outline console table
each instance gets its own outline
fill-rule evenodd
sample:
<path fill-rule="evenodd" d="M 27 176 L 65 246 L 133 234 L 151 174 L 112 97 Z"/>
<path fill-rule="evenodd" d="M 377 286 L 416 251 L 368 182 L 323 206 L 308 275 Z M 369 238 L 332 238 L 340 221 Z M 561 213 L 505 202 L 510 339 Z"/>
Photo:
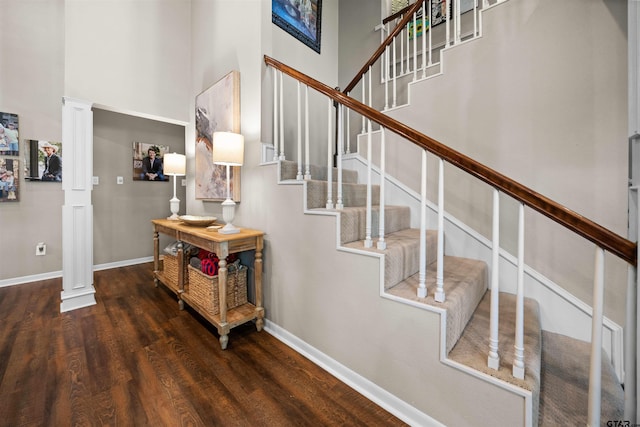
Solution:
<path fill-rule="evenodd" d="M 255 319 L 257 331 L 261 331 L 264 324 L 264 309 L 262 305 L 262 267 L 263 231 L 242 228 L 238 234 L 222 234 L 204 227 L 191 226 L 175 220 L 161 219 L 152 220 L 154 231 L 154 280 L 156 287 L 160 281 L 178 296 L 179 307 L 182 311 L 185 302 L 216 327 L 220 336 L 219 340 L 222 350 L 226 349 L 230 330 L 234 327 Z M 188 280 L 182 244 L 187 243 L 217 254 L 219 258 L 218 280 L 219 292 L 219 314 L 213 315 L 208 312 L 193 299 L 185 289 Z M 255 305 L 248 302 L 237 307 L 227 309 L 227 265 L 226 258 L 229 254 L 255 250 L 254 269 L 255 297 Z M 160 268 L 160 258 L 159 237 L 160 233 L 167 235 L 178 241 L 178 276 L 176 281 L 166 276 Z"/>

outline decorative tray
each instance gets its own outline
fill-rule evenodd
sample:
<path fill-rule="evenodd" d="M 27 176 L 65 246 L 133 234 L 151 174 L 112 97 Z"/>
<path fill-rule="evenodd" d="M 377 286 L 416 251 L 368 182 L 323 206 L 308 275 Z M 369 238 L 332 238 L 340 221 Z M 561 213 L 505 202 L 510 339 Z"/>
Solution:
<path fill-rule="evenodd" d="M 202 216 L 186 215 L 182 215 L 184 216 L 179 216 L 179 220 L 188 225 L 194 226 L 198 226 L 203 227 L 208 226 L 215 222 L 218 218 L 211 216 Z"/>

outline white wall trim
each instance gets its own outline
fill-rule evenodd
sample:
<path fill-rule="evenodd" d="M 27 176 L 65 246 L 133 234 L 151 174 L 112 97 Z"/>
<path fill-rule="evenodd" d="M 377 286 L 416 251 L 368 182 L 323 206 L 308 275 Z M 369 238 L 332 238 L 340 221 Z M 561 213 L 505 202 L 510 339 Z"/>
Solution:
<path fill-rule="evenodd" d="M 147 119 L 156 121 L 166 123 L 187 127 L 190 123 L 180 120 L 163 117 L 145 113 L 138 112 L 121 108 L 109 106 L 101 104 L 93 104 L 93 108 L 125 115 Z"/>
<path fill-rule="evenodd" d="M 441 423 L 385 390 L 374 383 L 338 362 L 276 324 L 266 319 L 264 330 L 297 352 L 301 354 L 338 379 L 354 389 L 367 398 L 408 424 L 414 426 L 444 426 Z"/>

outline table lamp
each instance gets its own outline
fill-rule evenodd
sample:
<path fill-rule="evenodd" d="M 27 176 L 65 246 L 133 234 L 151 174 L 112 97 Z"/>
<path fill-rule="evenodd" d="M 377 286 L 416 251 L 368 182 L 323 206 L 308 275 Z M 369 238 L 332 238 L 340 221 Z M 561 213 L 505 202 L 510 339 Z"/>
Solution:
<path fill-rule="evenodd" d="M 213 132 L 212 152 L 213 164 L 226 165 L 226 176 L 227 198 L 222 204 L 223 218 L 225 222 L 225 226 L 217 231 L 224 234 L 230 234 L 239 233 L 240 229 L 235 227 L 232 223 L 235 213 L 235 201 L 232 199 L 230 189 L 230 166 L 240 166 L 243 164 L 244 148 L 244 137 L 240 134 L 229 132 Z"/>
<path fill-rule="evenodd" d="M 170 201 L 170 210 L 173 214 L 167 218 L 173 220 L 178 220 L 179 218 L 178 214 L 180 201 L 176 196 L 176 186 L 177 176 L 184 176 L 186 172 L 186 155 L 175 153 L 165 153 L 163 160 L 163 165 L 164 175 L 173 175 L 173 197 Z"/>

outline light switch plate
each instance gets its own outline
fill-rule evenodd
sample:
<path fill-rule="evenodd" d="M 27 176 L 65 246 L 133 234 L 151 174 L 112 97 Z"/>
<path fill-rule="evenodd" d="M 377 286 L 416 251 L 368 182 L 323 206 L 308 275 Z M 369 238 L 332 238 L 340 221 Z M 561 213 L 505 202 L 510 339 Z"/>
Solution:
<path fill-rule="evenodd" d="M 124 180 L 122 176 L 118 176 L 117 179 L 117 184 L 123 184 Z"/>

